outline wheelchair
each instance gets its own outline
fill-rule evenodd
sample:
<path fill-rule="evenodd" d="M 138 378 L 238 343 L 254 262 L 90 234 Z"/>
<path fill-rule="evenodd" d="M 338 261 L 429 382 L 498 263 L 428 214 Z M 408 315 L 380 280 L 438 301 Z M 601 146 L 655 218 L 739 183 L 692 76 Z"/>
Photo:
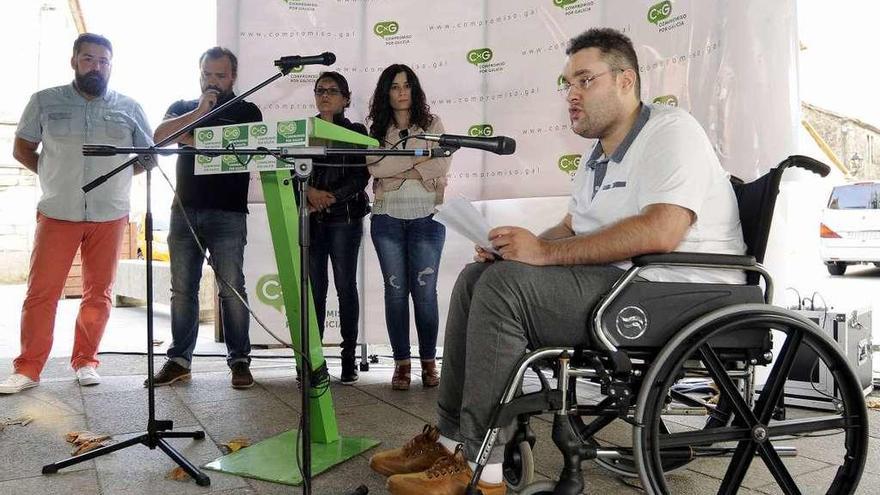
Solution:
<path fill-rule="evenodd" d="M 774 490 L 793 495 L 808 489 L 834 495 L 855 492 L 869 451 L 867 410 L 859 381 L 836 343 L 808 318 L 772 305 L 773 280 L 762 265 L 782 173 L 795 166 L 826 177 L 830 167 L 808 157 L 790 156 L 762 178 L 747 184 L 732 177 L 747 251 L 745 256 L 679 252 L 640 256 L 595 307 L 586 329 L 590 341 L 584 347 L 535 349 L 520 360 L 489 423 L 467 494 L 479 493 L 476 484 L 502 427 L 516 424 L 512 439 L 505 447 L 504 474 L 509 488 L 515 493 L 579 494 L 585 491 L 583 461 L 593 460 L 602 468 L 635 480 L 650 494 L 705 492 L 707 483 L 719 494 L 736 494 L 740 489 L 777 484 Z M 820 363 L 834 377 L 833 412 L 786 409 L 786 383 L 810 355 L 817 364 L 807 373 L 814 376 Z M 658 266 L 681 266 L 745 271 L 746 285 L 651 282 L 638 277 L 643 270 Z M 557 481 L 535 481 L 534 447 L 537 438 L 529 423 L 534 415 L 552 413 L 552 440 L 562 454 L 564 466 Z M 602 430 L 621 421 L 632 429 L 632 445 L 622 447 L 600 439 Z M 818 446 L 823 460 L 797 459 L 798 445 Z M 522 385 L 529 370 L 538 376 L 537 390 L 527 391 Z M 760 391 L 755 385 L 758 369 L 770 370 Z M 807 487 L 799 487 L 793 476 L 809 472 Z M 593 396 L 582 400 L 577 388 L 594 390 Z M 689 486 L 699 476 L 700 487 Z"/>

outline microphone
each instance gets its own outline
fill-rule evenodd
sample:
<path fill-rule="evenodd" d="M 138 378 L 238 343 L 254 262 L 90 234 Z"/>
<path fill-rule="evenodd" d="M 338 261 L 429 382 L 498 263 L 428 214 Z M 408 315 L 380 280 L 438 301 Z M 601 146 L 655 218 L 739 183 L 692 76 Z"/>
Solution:
<path fill-rule="evenodd" d="M 516 148 L 516 140 L 506 136 L 486 137 L 460 136 L 457 135 L 445 134 L 438 135 L 434 134 L 423 134 L 416 137 L 429 141 L 436 141 L 442 146 L 449 146 L 457 148 L 473 148 L 491 152 L 500 155 L 509 155 L 514 153 Z"/>
<path fill-rule="evenodd" d="M 332 65 L 336 60 L 335 54 L 329 52 L 325 52 L 319 55 L 307 56 L 301 56 L 297 55 L 291 56 L 284 56 L 279 59 L 274 61 L 274 66 L 281 68 L 291 68 L 304 65 Z"/>

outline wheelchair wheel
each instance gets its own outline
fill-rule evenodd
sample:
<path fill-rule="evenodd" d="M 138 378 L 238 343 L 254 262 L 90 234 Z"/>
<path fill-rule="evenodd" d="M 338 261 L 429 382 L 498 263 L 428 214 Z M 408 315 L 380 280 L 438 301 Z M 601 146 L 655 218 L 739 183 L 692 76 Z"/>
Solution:
<path fill-rule="evenodd" d="M 637 402 L 634 433 L 634 453 L 643 486 L 648 493 L 666 494 L 692 491 L 693 476 L 667 476 L 661 460 L 672 457 L 691 458 L 687 471 L 701 473 L 699 491 L 733 495 L 742 487 L 779 490 L 783 493 L 813 493 L 846 494 L 855 492 L 866 460 L 868 431 L 867 413 L 859 382 L 835 343 L 812 322 L 796 313 L 766 305 L 744 304 L 718 310 L 702 317 L 675 335 L 659 354 L 646 375 Z M 722 336 L 744 342 L 758 334 L 765 335 L 772 330 L 784 333 L 785 341 L 773 348 L 775 356 L 766 382 L 751 407 L 727 372 L 729 353 L 713 344 Z M 706 375 L 719 388 L 719 412 L 726 419 L 706 428 L 703 417 L 693 422 L 689 416 L 673 416 L 677 403 L 671 390 L 686 371 L 693 372 L 693 362 L 700 362 Z M 784 392 L 787 386 L 792 391 L 797 377 L 811 376 L 820 368 L 829 371 L 838 393 L 826 396 L 836 410 L 829 412 L 786 408 Z M 810 445 L 820 450 L 821 462 L 804 461 L 809 468 L 790 460 L 798 447 Z M 806 471 L 810 473 L 808 486 L 799 486 L 794 477 Z M 715 486 L 707 491 L 706 481 L 715 480 Z M 660 423 L 665 423 L 668 428 L 664 433 Z"/>
<path fill-rule="evenodd" d="M 542 480 L 540 481 L 534 482 L 523 488 L 523 490 L 517 493 L 521 495 L 553 495 L 556 483 L 550 480 Z"/>
<path fill-rule="evenodd" d="M 526 486 L 534 482 L 535 464 L 531 442 L 525 440 L 515 444 L 510 442 L 505 448 L 505 457 L 503 467 L 503 473 L 505 482 L 512 491 L 516 493 L 521 493 Z"/>

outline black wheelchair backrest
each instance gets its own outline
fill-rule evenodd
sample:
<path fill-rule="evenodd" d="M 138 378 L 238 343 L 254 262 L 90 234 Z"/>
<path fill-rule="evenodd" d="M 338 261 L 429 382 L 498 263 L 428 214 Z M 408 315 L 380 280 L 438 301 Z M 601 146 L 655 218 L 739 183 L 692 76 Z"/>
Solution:
<path fill-rule="evenodd" d="M 800 155 L 793 155 L 786 159 L 766 174 L 752 182 L 746 183 L 732 176 L 731 181 L 737 200 L 743 235 L 747 250 L 746 254 L 753 256 L 758 263 L 762 263 L 765 255 L 777 196 L 782 175 L 787 167 L 799 167 L 825 177 L 831 171 L 828 166 L 812 158 Z"/>

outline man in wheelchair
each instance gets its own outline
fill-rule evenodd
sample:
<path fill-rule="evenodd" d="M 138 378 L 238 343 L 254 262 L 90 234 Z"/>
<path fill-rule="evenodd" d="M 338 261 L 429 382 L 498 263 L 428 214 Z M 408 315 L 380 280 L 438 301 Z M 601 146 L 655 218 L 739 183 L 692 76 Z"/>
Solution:
<path fill-rule="evenodd" d="M 638 59 L 629 38 L 613 29 L 591 29 L 569 41 L 564 77 L 572 131 L 586 139 L 598 139 L 575 176 L 571 200 L 562 221 L 538 236 L 521 227 L 498 227 L 489 232 L 495 254 L 477 248 L 474 262 L 463 269 L 453 289 L 447 321 L 436 427 L 428 426 L 403 447 L 374 454 L 369 465 L 388 478 L 387 487 L 394 495 L 413 494 L 506 493 L 503 466 L 506 445 L 515 435 L 516 419 L 558 407 L 560 417 L 576 412 L 603 417 L 599 426 L 589 427 L 578 421 L 566 438 L 578 441 L 566 452 L 554 421 L 554 439 L 563 451 L 566 466 L 556 493 L 580 493 L 583 488 L 580 460 L 600 458 L 602 453 L 587 438 L 619 416 L 631 418 L 638 377 L 654 369 L 638 357 L 654 355 L 673 334 L 664 335 L 647 350 L 638 346 L 651 317 L 638 304 L 616 309 L 616 339 L 610 339 L 596 326 L 606 322 L 596 308 L 608 304 L 626 284 L 663 285 L 688 294 L 677 313 L 697 316 L 721 304 L 692 298 L 693 286 L 712 294 L 719 287 L 736 297 L 712 297 L 721 303 L 764 302 L 757 282 L 749 285 L 743 270 L 763 271 L 747 253 L 736 195 L 701 125 L 685 111 L 674 107 L 641 103 Z M 526 407 L 505 415 L 502 406 L 514 402 L 515 382 L 532 363 L 526 356 L 530 350 L 555 348 L 566 371 L 553 398 L 545 391 L 534 411 Z M 700 369 L 708 374 L 725 393 L 735 386 L 714 372 L 728 369 L 732 363 L 768 364 L 769 328 L 756 338 L 745 330 L 709 342 L 723 342 Z M 766 428 L 770 418 L 749 416 L 746 401 L 725 396 L 719 405 L 703 405 L 722 429 Z M 642 482 L 651 493 L 668 491 L 662 475 L 673 450 L 661 450 L 667 432 L 672 445 L 681 445 L 664 424 L 644 434 L 655 442 L 634 442 L 657 455 L 660 481 Z M 594 407 L 576 405 L 573 393 L 575 376 L 598 378 L 606 399 Z M 568 366 L 576 363 L 567 348 L 577 348 L 580 362 L 593 365 L 589 372 L 568 375 Z M 670 405 L 669 396 L 655 392 L 654 417 L 655 425 Z M 661 265 L 642 270 L 639 256 L 659 253 Z M 687 437 L 687 446 L 712 444 L 715 438 Z M 693 355 L 669 356 L 669 363 L 692 363 Z M 682 266 L 673 256 L 686 253 L 695 266 Z M 740 473 L 727 473 L 725 481 L 741 482 Z M 656 381 L 671 386 L 675 380 L 661 375 Z M 727 348 L 749 347 L 743 357 Z M 663 298 L 641 292 L 662 307 Z M 683 378 L 684 364 L 669 373 Z M 735 493 L 740 484 L 727 484 L 726 492 Z M 765 452 L 759 444 L 748 456 Z M 679 402 L 692 403 L 679 391 Z M 639 458 L 635 445 L 628 456 Z M 629 396 L 625 401 L 611 395 Z"/>

